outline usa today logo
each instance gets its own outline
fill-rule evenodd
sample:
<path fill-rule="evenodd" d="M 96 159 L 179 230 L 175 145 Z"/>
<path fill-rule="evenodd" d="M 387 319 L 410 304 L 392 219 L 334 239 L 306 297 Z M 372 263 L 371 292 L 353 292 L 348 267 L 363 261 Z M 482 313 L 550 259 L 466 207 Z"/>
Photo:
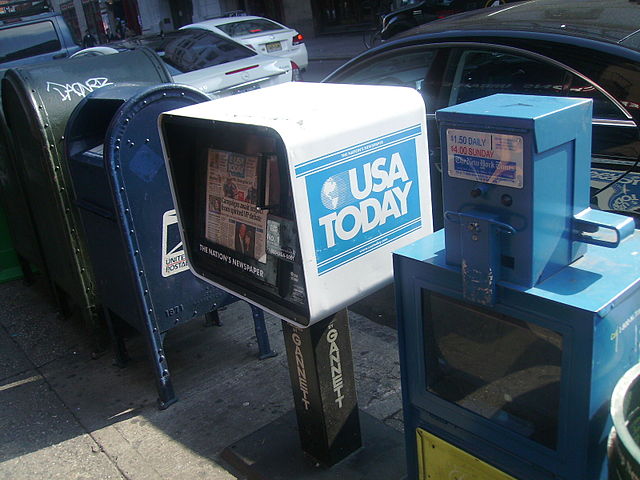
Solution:
<path fill-rule="evenodd" d="M 305 178 L 319 275 L 329 272 L 420 228 L 421 227 L 415 138 L 420 134 L 420 126 L 416 126 L 306 162 L 296 167 L 296 176 Z"/>

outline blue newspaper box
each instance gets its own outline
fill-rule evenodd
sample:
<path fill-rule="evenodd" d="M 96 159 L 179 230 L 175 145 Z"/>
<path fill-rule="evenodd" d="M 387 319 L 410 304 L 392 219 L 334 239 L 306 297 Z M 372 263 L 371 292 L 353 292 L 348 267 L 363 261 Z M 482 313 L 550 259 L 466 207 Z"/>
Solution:
<path fill-rule="evenodd" d="M 140 84 L 115 86 L 97 91 L 81 102 L 70 117 L 66 132 L 66 150 L 72 174 L 75 198 L 85 230 L 89 252 L 96 277 L 97 286 L 116 345 L 118 358 L 123 361 L 126 354 L 122 337 L 117 326 L 120 318 L 145 336 L 157 384 L 160 408 L 165 408 L 176 400 L 162 344 L 165 332 L 197 316 L 212 312 L 217 319 L 216 310 L 238 299 L 200 280 L 189 271 L 181 240 L 158 135 L 157 118 L 161 112 L 209 100 L 205 95 L 190 87 L 168 84 L 152 87 Z M 262 311 L 252 306 L 261 358 L 273 355 L 270 349 Z"/>
<path fill-rule="evenodd" d="M 611 424 L 608 413 L 611 394 L 617 379 L 640 358 L 638 331 L 640 291 L 640 239 L 632 218 L 591 209 L 588 202 L 592 105 L 591 100 L 517 95 L 494 95 L 437 111 L 443 148 L 444 229 L 394 253 L 399 326 L 398 332 L 403 383 L 403 407 L 409 479 L 481 478 L 485 480 L 604 480 L 607 438 Z"/>

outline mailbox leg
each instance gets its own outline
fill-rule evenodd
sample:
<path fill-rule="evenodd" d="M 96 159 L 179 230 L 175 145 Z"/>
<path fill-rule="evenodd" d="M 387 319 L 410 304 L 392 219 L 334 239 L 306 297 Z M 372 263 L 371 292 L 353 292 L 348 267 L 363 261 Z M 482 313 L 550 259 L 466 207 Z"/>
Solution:
<path fill-rule="evenodd" d="M 115 356 L 115 365 L 121 368 L 125 368 L 130 359 L 126 346 L 125 340 L 116 323 L 120 320 L 114 319 L 110 311 L 107 307 L 103 307 L 103 310 L 109 333 L 113 343 Z"/>
<path fill-rule="evenodd" d="M 219 327 L 223 325 L 223 324 L 219 316 L 219 313 L 217 309 L 212 311 L 205 314 L 205 326 L 209 327 L 212 326 L 217 326 Z"/>
<path fill-rule="evenodd" d="M 23 281 L 26 286 L 31 286 L 35 281 L 35 277 L 33 271 L 29 262 L 25 258 L 20 255 L 17 255 L 18 262 L 23 275 Z"/>
<path fill-rule="evenodd" d="M 350 334 L 347 313 L 345 309 L 305 329 L 300 329 L 283 321 L 283 330 L 292 386 L 300 440 L 303 451 L 318 463 L 326 467 L 331 467 L 359 449 L 362 444 L 354 377 Z"/>
<path fill-rule="evenodd" d="M 278 354 L 272 350 L 270 345 L 268 333 L 265 322 L 263 309 L 250 305 L 254 322 L 254 327 L 259 350 L 259 359 L 261 360 L 273 357 Z"/>
<path fill-rule="evenodd" d="M 158 393 L 158 405 L 159 409 L 164 410 L 177 401 L 163 347 L 163 336 L 159 333 L 154 321 L 154 326 L 149 328 L 146 333 L 148 346 Z M 150 321 L 149 317 L 146 321 Z"/>

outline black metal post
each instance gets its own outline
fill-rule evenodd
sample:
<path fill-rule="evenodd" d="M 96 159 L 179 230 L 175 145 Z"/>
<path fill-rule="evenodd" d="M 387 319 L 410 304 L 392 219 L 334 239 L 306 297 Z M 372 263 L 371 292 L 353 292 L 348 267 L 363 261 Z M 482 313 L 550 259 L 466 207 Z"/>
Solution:
<path fill-rule="evenodd" d="M 331 467 L 359 449 L 362 445 L 354 376 L 350 334 L 347 313 L 345 309 L 305 329 L 283 322 L 283 330 L 292 386 L 299 433 L 302 450 L 315 461 L 326 467 Z"/>

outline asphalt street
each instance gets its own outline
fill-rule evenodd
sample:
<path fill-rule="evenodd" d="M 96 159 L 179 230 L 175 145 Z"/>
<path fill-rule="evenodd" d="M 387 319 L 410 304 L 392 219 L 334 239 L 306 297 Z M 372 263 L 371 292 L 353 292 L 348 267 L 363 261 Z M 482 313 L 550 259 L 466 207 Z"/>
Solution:
<path fill-rule="evenodd" d="M 320 82 L 328 75 L 345 63 L 345 60 L 338 60 L 326 59 L 324 60 L 310 60 L 308 67 L 303 73 L 303 80 L 310 82 Z"/>

